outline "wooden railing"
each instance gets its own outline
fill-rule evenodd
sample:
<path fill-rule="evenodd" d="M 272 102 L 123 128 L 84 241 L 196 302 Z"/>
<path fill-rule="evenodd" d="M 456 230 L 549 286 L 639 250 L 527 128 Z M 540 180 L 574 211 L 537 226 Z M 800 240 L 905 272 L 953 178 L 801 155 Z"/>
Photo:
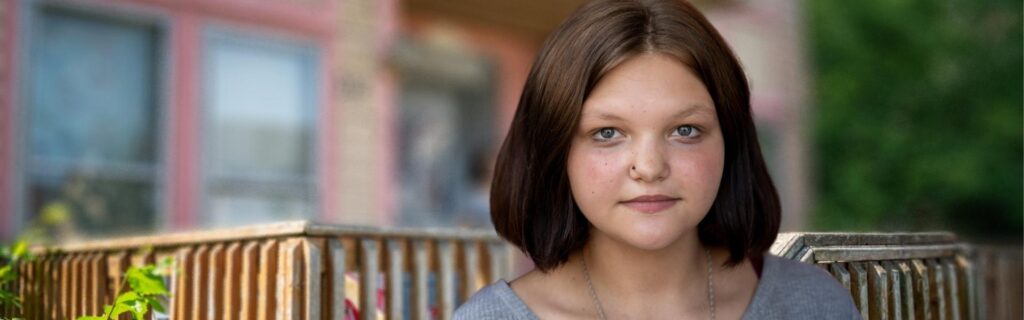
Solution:
<path fill-rule="evenodd" d="M 487 283 L 510 276 L 510 248 L 492 233 L 465 230 L 389 229 L 315 224 L 306 222 L 289 222 L 226 230 L 192 232 L 65 245 L 48 252 L 41 252 L 37 260 L 21 266 L 21 278 L 12 288 L 23 297 L 22 313 L 26 319 L 72 319 L 81 315 L 101 315 L 103 304 L 110 304 L 120 291 L 121 275 L 132 265 L 143 265 L 170 256 L 176 260 L 178 271 L 166 281 L 172 294 L 167 315 L 156 314 L 155 318 L 192 319 L 344 319 L 358 309 L 360 319 L 442 318 L 450 318 L 456 305 Z M 0 311 L 0 317 L 15 314 L 8 308 Z"/>
<path fill-rule="evenodd" d="M 511 276 L 512 248 L 490 232 L 465 230 L 389 229 L 315 224 L 306 222 L 291 222 L 218 231 L 206 231 L 71 244 L 41 251 L 35 261 L 21 266 L 19 282 L 10 287 L 25 301 L 22 313 L 26 319 L 72 319 L 77 316 L 102 314 L 102 304 L 110 304 L 119 292 L 122 274 L 130 265 L 141 265 L 171 256 L 177 261 L 178 271 L 166 280 L 172 293 L 168 314 L 155 314 L 154 319 L 347 319 L 357 315 L 361 319 L 450 319 L 455 307 L 484 285 Z M 848 289 L 865 319 L 1021 319 L 1021 248 L 1007 250 L 968 246 L 949 233 L 871 234 L 857 233 L 781 233 L 770 253 L 823 267 Z M 14 309 L 0 309 L 0 317 L 14 315 Z"/>
<path fill-rule="evenodd" d="M 849 290 L 864 319 L 1021 319 L 1021 255 L 1020 246 L 1010 250 L 973 247 L 961 242 L 952 233 L 782 233 L 770 251 L 782 257 L 815 264 L 827 270 Z"/>

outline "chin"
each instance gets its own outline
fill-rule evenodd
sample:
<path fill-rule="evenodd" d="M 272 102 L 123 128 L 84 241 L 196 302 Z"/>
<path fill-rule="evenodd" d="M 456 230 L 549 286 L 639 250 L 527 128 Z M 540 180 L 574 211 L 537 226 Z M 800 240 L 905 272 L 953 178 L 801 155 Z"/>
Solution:
<path fill-rule="evenodd" d="M 664 225 L 658 226 L 642 226 L 629 229 L 623 240 L 629 245 L 638 249 L 649 251 L 658 251 L 670 246 L 680 239 L 682 234 L 681 230 L 668 228 Z"/>

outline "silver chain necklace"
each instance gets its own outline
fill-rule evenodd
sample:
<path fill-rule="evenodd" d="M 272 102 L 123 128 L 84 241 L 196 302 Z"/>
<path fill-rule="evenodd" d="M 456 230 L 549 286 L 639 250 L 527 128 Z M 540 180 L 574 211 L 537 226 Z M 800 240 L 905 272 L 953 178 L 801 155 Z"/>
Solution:
<path fill-rule="evenodd" d="M 705 250 L 707 265 L 707 289 L 710 313 L 710 319 L 715 320 L 715 308 L 714 289 L 712 271 L 712 263 L 709 249 L 705 248 Z M 589 291 L 590 295 L 597 309 L 600 320 L 608 320 L 605 314 L 600 300 L 597 295 L 592 283 L 585 257 L 581 257 L 584 275 Z"/>

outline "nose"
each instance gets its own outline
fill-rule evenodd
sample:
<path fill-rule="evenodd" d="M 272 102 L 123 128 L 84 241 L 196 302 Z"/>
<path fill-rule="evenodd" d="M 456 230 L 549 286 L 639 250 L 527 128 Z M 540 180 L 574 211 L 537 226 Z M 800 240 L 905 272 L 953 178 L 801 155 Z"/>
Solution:
<path fill-rule="evenodd" d="M 647 139 L 636 145 L 633 151 L 633 164 L 629 172 L 631 178 L 638 181 L 651 182 L 655 182 L 663 180 L 669 176 L 670 171 L 670 167 L 667 161 L 667 157 L 664 144 L 654 139 Z"/>

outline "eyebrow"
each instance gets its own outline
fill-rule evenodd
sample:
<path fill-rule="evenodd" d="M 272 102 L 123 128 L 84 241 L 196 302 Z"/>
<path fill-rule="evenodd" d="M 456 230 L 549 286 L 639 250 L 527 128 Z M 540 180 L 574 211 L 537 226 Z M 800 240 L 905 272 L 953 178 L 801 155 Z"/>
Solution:
<path fill-rule="evenodd" d="M 693 104 L 687 105 L 685 109 L 677 112 L 668 118 L 671 119 L 677 119 L 681 118 L 697 113 L 710 111 L 713 113 L 714 108 L 708 108 L 705 104 L 701 103 L 695 103 Z M 601 112 L 594 115 L 599 119 L 613 121 L 624 121 L 624 119 L 616 114 L 605 112 Z M 583 117 L 586 117 L 590 114 L 584 113 Z"/>

